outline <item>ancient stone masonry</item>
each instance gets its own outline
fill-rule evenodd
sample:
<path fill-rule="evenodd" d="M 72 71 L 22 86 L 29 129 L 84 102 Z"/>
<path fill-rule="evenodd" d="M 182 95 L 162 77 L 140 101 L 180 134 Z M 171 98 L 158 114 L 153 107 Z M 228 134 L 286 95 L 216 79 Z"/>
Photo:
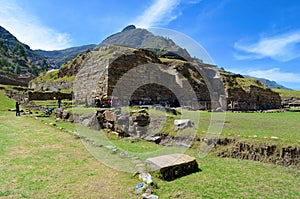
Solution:
<path fill-rule="evenodd" d="M 137 104 L 141 101 L 154 104 L 163 102 L 175 106 L 195 106 L 196 109 L 200 109 L 201 102 L 203 109 L 211 108 L 211 101 L 216 102 L 216 107 L 220 106 L 219 102 L 219 98 L 213 95 L 220 90 L 221 84 L 216 84 L 220 79 L 215 75 L 217 71 L 215 67 L 207 64 L 182 61 L 182 60 L 169 63 L 162 63 L 153 52 L 143 49 L 138 49 L 122 46 L 105 46 L 91 52 L 87 57 L 76 77 L 74 84 L 74 95 L 76 100 L 83 101 L 86 99 L 91 102 L 95 97 L 105 100 L 111 99 L 123 105 L 128 105 L 128 103 Z M 199 67 L 203 70 L 200 72 L 195 68 Z"/>
<path fill-rule="evenodd" d="M 278 93 L 273 92 L 271 89 L 265 89 L 258 87 L 254 86 L 250 86 L 246 91 L 246 89 L 238 88 L 228 88 L 227 91 L 227 96 L 228 108 L 231 110 L 239 110 L 243 111 L 260 110 L 273 109 L 277 109 L 281 108 L 281 99 Z"/>
<path fill-rule="evenodd" d="M 57 81 L 51 81 L 37 82 L 31 81 L 29 84 L 29 88 L 32 89 L 34 89 L 36 91 L 43 91 L 56 92 L 60 90 L 68 90 L 72 88 L 73 86 L 73 82 L 71 81 L 61 81 L 55 82 Z"/>
<path fill-rule="evenodd" d="M 65 99 L 72 100 L 72 94 L 70 93 L 51 92 L 29 92 L 31 91 L 27 92 L 29 101 L 34 100 L 49 100 L 58 99 L 60 96 L 60 99 Z"/>

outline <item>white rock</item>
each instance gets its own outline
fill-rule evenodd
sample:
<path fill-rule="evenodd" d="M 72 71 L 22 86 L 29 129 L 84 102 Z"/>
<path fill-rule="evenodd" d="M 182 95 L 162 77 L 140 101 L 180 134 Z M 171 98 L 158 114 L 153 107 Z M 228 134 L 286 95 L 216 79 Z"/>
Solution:
<path fill-rule="evenodd" d="M 183 119 L 179 120 L 174 120 L 174 129 L 177 130 L 181 130 L 185 128 L 192 127 L 194 126 L 194 122 L 189 119 Z"/>

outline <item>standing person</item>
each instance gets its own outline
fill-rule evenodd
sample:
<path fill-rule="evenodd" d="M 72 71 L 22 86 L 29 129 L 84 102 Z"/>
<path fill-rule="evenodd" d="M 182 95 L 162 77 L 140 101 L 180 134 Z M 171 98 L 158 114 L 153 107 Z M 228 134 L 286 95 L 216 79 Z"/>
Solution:
<path fill-rule="evenodd" d="M 62 107 L 61 106 L 61 98 L 62 97 L 58 96 L 58 108 Z"/>
<path fill-rule="evenodd" d="M 16 102 L 15 106 L 16 110 L 16 116 L 20 116 L 20 111 L 19 102 Z"/>
<path fill-rule="evenodd" d="M 108 107 L 111 108 L 111 100 L 109 98 L 107 102 L 108 103 Z"/>

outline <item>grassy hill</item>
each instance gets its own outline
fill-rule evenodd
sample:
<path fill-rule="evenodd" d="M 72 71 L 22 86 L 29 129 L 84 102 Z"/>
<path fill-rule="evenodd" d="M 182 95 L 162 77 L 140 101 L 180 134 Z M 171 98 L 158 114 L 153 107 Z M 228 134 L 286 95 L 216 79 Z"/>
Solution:
<path fill-rule="evenodd" d="M 277 89 L 276 89 L 271 89 L 274 91 L 280 94 L 281 98 L 290 98 L 294 97 L 296 98 L 300 98 L 300 91 L 294 90 Z"/>

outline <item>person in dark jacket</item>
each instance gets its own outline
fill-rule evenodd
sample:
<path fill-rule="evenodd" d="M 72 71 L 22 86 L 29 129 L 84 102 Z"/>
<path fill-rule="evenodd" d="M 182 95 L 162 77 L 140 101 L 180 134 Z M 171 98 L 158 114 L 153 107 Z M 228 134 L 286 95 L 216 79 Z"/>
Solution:
<path fill-rule="evenodd" d="M 16 116 L 20 116 L 20 109 L 19 102 L 16 102 L 15 109 L 16 107 Z"/>
<path fill-rule="evenodd" d="M 62 107 L 61 106 L 61 98 L 62 97 L 58 96 L 58 108 Z"/>

